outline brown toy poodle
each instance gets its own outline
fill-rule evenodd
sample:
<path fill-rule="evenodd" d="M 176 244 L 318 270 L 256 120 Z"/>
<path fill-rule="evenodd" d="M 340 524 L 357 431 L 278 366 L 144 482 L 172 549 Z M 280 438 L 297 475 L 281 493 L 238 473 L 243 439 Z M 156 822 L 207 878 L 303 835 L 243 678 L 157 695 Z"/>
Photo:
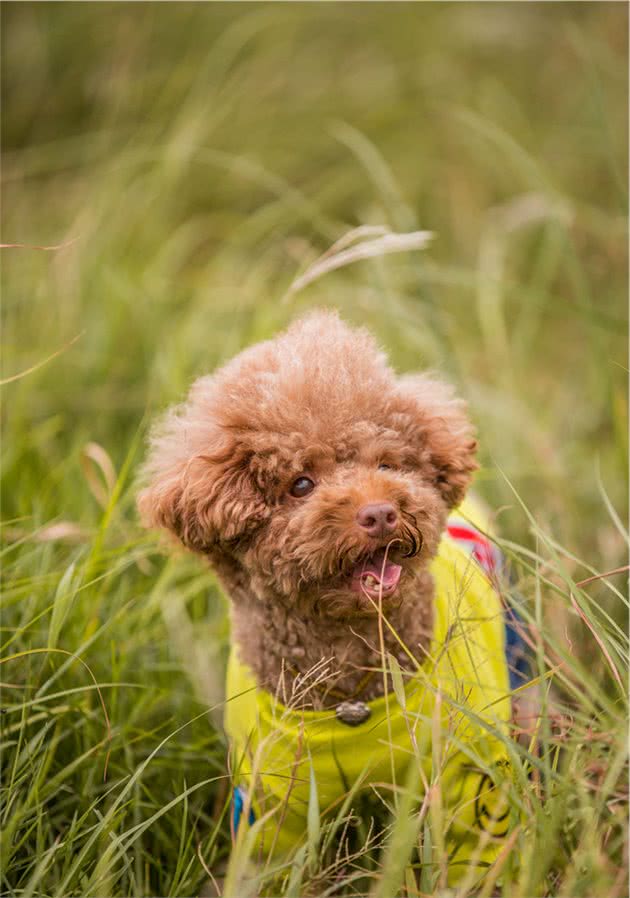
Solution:
<path fill-rule="evenodd" d="M 414 684 L 430 666 L 441 695 L 449 693 L 477 709 L 491 707 L 492 725 L 501 728 L 509 717 L 509 694 L 501 604 L 492 586 L 493 546 L 465 520 L 455 521 L 450 535 L 462 544 L 442 555 L 448 515 L 461 504 L 475 468 L 476 441 L 463 403 L 446 384 L 427 375 L 396 376 L 368 332 L 348 327 L 334 312 L 317 311 L 299 320 L 274 339 L 248 348 L 214 374 L 197 380 L 184 404 L 169 412 L 153 432 L 139 505 L 145 524 L 170 530 L 188 548 L 208 558 L 231 601 L 235 671 L 228 675 L 228 697 L 257 696 L 228 707 L 228 732 L 253 768 L 252 752 L 265 738 L 280 735 L 266 761 L 275 770 L 262 792 L 285 806 L 277 818 L 282 832 L 261 841 L 275 850 L 290 850 L 305 829 L 308 777 L 295 768 L 306 737 L 311 759 L 319 752 L 319 802 L 333 802 L 353 780 L 352 754 L 358 755 L 360 770 L 372 761 L 375 777 L 387 777 L 389 768 L 371 749 L 384 740 L 378 728 L 397 675 Z M 489 763 L 506 766 L 503 751 L 494 744 L 471 781 L 470 756 L 431 774 L 431 750 L 426 743 L 427 777 L 441 775 L 459 784 L 462 823 L 452 842 L 454 856 L 473 830 L 489 832 L 491 840 L 505 837 L 505 808 L 488 812 Z M 245 806 L 250 825 L 270 804 L 237 786 L 234 822 L 236 828 Z M 453 635 L 462 617 L 485 622 L 462 651 Z M 416 709 L 419 720 L 441 712 L 425 704 L 432 689 L 424 683 Z M 466 614 L 450 618 L 456 595 L 475 595 Z M 414 703 L 409 698 L 402 709 L 408 715 Z M 462 691 L 468 677 L 476 682 Z M 359 752 L 356 734 L 363 733 Z"/>
<path fill-rule="evenodd" d="M 300 320 L 275 339 L 248 348 L 215 374 L 198 379 L 184 404 L 170 412 L 154 432 L 146 472 L 150 485 L 140 494 L 139 505 L 145 524 L 170 529 L 189 548 L 208 557 L 232 603 L 233 638 L 260 685 L 276 693 L 280 679 L 305 674 L 324 659 L 332 660 L 327 686 L 339 694 L 368 700 L 383 692 L 383 678 L 371 677 L 362 685 L 366 671 L 379 663 L 375 602 L 380 594 L 390 622 L 421 662 L 431 633 L 433 584 L 426 566 L 435 553 L 450 510 L 461 502 L 474 470 L 476 442 L 463 404 L 444 383 L 419 375 L 397 378 L 367 331 L 350 329 L 332 312 L 316 312 Z M 387 629 L 386 644 L 406 667 L 414 664 Z"/>

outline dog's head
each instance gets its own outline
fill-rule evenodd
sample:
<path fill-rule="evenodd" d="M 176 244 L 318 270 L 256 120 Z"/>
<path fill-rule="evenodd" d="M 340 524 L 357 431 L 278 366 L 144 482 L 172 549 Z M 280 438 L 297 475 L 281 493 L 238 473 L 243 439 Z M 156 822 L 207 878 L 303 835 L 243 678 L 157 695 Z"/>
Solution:
<path fill-rule="evenodd" d="M 300 320 L 278 337 L 244 351 L 214 375 L 196 381 L 186 402 L 169 413 L 153 433 L 139 505 L 145 524 L 167 528 L 192 550 L 205 554 L 218 566 L 236 573 L 254 594 L 289 602 L 299 596 L 312 602 L 314 611 L 339 617 L 373 613 L 377 605 L 403 602 L 419 571 L 436 552 L 448 511 L 462 500 L 475 467 L 475 442 L 463 405 L 443 383 L 426 376 L 396 377 L 367 331 L 351 329 L 330 312 L 316 312 Z"/>

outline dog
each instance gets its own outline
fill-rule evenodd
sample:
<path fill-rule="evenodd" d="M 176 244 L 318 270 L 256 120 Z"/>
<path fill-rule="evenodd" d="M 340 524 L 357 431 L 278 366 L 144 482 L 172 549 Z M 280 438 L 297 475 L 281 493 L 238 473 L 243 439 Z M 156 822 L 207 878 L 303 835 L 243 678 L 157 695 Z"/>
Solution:
<path fill-rule="evenodd" d="M 320 809 L 338 807 L 350 789 L 379 782 L 394 789 L 404 783 L 426 802 L 432 784 L 438 783 L 447 816 L 448 883 L 484 870 L 502 848 L 514 817 L 507 798 L 511 774 L 504 740 L 512 710 L 504 612 L 497 584 L 500 561 L 477 506 L 465 497 L 476 468 L 477 441 L 464 404 L 444 382 L 427 374 L 396 376 L 368 331 L 350 327 L 333 311 L 317 311 L 304 316 L 276 338 L 247 348 L 215 373 L 195 381 L 185 403 L 169 411 L 152 432 L 138 508 L 146 526 L 164 528 L 211 564 L 230 601 L 233 646 L 228 668 L 225 725 L 231 743 L 234 784 L 233 829 L 255 828 L 254 843 L 261 855 L 288 856 L 304 841 L 314 787 Z"/>

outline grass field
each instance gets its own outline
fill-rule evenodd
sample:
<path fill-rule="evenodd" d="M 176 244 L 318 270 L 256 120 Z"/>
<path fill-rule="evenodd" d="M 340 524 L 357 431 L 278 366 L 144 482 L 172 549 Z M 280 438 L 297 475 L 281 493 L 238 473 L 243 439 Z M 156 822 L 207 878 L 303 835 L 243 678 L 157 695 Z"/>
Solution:
<path fill-rule="evenodd" d="M 374 330 L 399 370 L 436 367 L 466 396 L 478 427 L 483 465 L 475 488 L 498 512 L 501 535 L 538 638 L 536 663 L 543 693 L 551 681 L 569 722 L 560 737 L 544 721 L 538 757 L 512 745 L 514 756 L 534 766 L 533 778 L 520 777 L 513 797 L 525 814 L 510 858 L 500 871 L 501 893 L 510 898 L 627 895 L 627 575 L 607 573 L 627 565 L 627 6 L 605 3 L 331 4 L 4 4 L 2 10 L 3 243 L 2 259 L 3 499 L 1 893 L 14 896 L 197 895 L 211 871 L 224 871 L 230 847 L 225 741 L 220 729 L 223 672 L 228 636 L 225 602 L 204 563 L 183 554 L 167 555 L 137 523 L 133 487 L 149 423 L 163 406 L 182 397 L 190 381 L 312 306 L 328 305 Z M 275 894 L 408 895 L 439 893 L 429 864 L 419 865 L 412 819 L 403 815 L 370 846 L 359 845 L 370 821 L 362 817 L 356 855 L 336 866 L 324 833 L 294 865 L 248 888 L 238 855 L 228 872 L 227 893 L 240 898 L 257 887 Z M 363 224 L 436 234 L 428 249 L 356 262 L 288 295 L 290 282 L 344 233 Z M 432 859 L 427 830 L 422 827 L 420 858 Z M 480 894 L 493 894 L 494 873 Z"/>

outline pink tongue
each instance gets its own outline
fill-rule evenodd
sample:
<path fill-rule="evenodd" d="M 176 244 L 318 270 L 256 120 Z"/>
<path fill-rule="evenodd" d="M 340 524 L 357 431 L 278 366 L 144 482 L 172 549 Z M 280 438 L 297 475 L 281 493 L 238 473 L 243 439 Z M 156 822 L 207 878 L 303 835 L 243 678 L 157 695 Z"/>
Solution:
<path fill-rule="evenodd" d="M 362 579 L 371 574 L 383 587 L 388 588 L 396 586 L 400 578 L 402 570 L 401 566 L 392 562 L 388 561 L 383 564 L 383 555 L 378 555 L 357 565 L 353 573 L 353 578 Z"/>

